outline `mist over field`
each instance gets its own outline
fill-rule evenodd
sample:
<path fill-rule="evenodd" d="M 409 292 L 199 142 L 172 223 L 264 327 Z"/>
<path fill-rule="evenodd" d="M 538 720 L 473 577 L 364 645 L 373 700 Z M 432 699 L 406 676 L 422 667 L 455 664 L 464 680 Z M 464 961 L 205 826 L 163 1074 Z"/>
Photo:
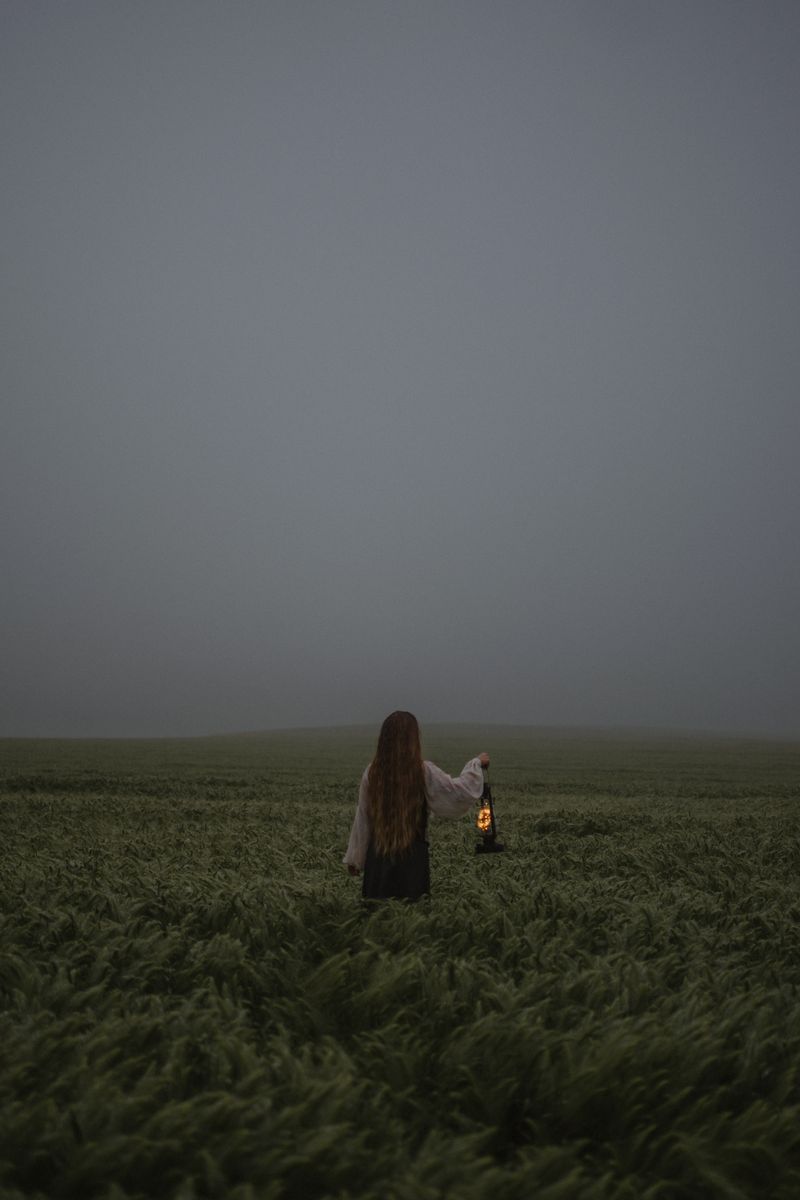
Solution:
<path fill-rule="evenodd" d="M 798 172 L 800 9 L 797 4 L 651 3 L 269 2 L 44 5 L 7 0 L 0 15 L 0 112 L 4 197 L 0 226 L 2 350 L 0 736 L 173 736 L 293 726 L 377 724 L 390 709 L 411 708 L 423 722 L 690 728 L 800 738 L 800 594 Z"/>

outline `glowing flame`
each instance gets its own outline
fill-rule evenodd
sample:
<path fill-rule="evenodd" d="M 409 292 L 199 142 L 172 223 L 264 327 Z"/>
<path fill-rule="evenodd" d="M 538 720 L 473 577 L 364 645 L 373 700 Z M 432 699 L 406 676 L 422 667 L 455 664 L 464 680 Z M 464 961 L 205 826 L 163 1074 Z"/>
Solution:
<path fill-rule="evenodd" d="M 483 834 L 491 832 L 491 810 L 488 804 L 483 804 L 478 813 L 476 823 L 477 829 Z"/>

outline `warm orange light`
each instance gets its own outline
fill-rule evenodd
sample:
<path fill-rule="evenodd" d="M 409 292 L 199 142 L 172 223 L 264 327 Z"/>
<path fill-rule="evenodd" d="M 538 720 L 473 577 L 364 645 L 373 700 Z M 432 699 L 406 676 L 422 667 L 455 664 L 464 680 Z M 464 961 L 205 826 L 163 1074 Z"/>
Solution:
<path fill-rule="evenodd" d="M 476 823 L 477 829 L 482 833 L 490 833 L 492 824 L 491 810 L 488 804 L 483 804 L 478 813 Z"/>

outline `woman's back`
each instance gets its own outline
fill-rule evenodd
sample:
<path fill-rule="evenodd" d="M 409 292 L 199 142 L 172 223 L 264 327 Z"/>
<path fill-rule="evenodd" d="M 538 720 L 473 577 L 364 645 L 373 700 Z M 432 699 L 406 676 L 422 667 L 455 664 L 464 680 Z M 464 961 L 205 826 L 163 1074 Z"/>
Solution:
<path fill-rule="evenodd" d="M 427 834 L 428 813 L 451 818 L 463 815 L 481 795 L 483 787 L 482 767 L 489 764 L 485 753 L 470 760 L 457 778 L 451 777 L 432 762 L 422 760 L 418 724 L 411 713 L 395 712 L 383 722 L 376 755 L 362 775 L 357 808 L 344 861 L 350 873 L 354 875 L 364 872 L 362 894 L 367 899 L 399 898 L 415 900 L 431 891 Z"/>

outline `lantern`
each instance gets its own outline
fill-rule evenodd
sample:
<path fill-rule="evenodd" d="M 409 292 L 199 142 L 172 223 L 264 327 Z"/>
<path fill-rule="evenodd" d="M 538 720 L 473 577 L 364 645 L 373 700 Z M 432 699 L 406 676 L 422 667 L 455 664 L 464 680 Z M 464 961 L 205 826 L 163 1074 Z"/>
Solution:
<path fill-rule="evenodd" d="M 488 776 L 484 767 L 484 782 L 480 805 L 476 821 L 476 827 L 481 836 L 481 840 L 476 844 L 475 853 L 487 853 L 504 851 L 504 846 L 497 841 L 497 826 L 494 811 L 491 787 L 488 781 Z"/>

